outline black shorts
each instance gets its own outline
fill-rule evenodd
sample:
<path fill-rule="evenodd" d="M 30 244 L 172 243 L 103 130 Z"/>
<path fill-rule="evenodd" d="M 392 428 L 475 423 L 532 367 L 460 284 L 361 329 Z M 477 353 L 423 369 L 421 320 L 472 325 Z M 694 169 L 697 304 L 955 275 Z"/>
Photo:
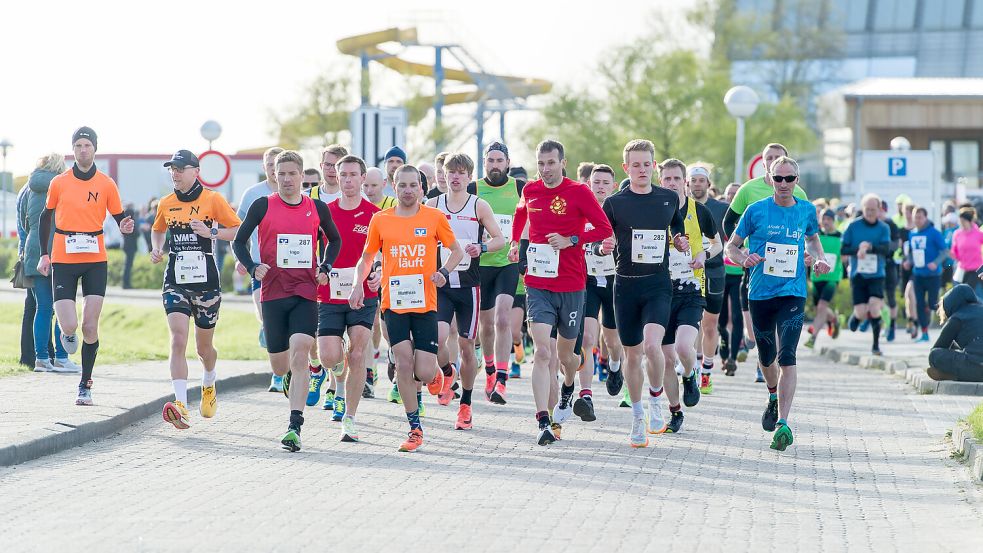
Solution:
<path fill-rule="evenodd" d="M 813 281 L 813 305 L 816 306 L 821 301 L 832 302 L 835 295 L 838 283 L 837 281 Z"/>
<path fill-rule="evenodd" d="M 852 294 L 852 301 L 853 305 L 866 304 L 872 298 L 884 298 L 884 288 L 885 280 L 883 277 L 869 278 L 861 277 L 856 275 L 850 279 Z"/>
<path fill-rule="evenodd" d="M 446 285 L 437 289 L 437 321 L 450 324 L 456 315 L 458 331 L 459 336 L 469 340 L 474 340 L 477 336 L 479 299 L 481 295 L 478 287 L 450 288 Z"/>
<path fill-rule="evenodd" d="M 672 298 L 671 279 L 668 271 L 663 271 L 655 274 L 641 277 L 624 277 L 616 274 L 613 292 L 616 323 L 619 337 L 623 345 L 630 347 L 639 345 L 643 340 L 645 324 L 656 324 L 665 328 L 668 323 Z"/>
<path fill-rule="evenodd" d="M 906 287 L 908 283 L 912 278 L 913 274 L 912 269 L 905 269 L 902 264 L 899 268 L 899 273 L 900 275 L 899 280 L 900 288 L 903 294 Z"/>
<path fill-rule="evenodd" d="M 676 339 L 676 332 L 680 326 L 689 326 L 699 329 L 706 303 L 705 298 L 698 292 L 673 295 L 670 310 L 669 319 L 663 339 L 662 345 L 674 344 Z"/>
<path fill-rule="evenodd" d="M 196 290 L 176 284 L 165 284 L 162 293 L 165 313 L 181 313 L 193 318 L 197 328 L 210 329 L 215 327 L 217 323 L 221 301 L 221 290 Z"/>
<path fill-rule="evenodd" d="M 430 311 L 423 313 L 398 313 L 391 310 L 385 310 L 382 315 L 385 321 L 387 330 L 389 343 L 394 346 L 406 341 L 410 341 L 414 350 L 437 354 L 438 348 L 437 311 Z"/>
<path fill-rule="evenodd" d="M 516 262 L 502 267 L 479 266 L 479 273 L 481 294 L 480 311 L 493 309 L 500 294 L 515 298 L 519 280 L 519 267 Z"/>
<path fill-rule="evenodd" d="M 318 321 L 318 302 L 297 296 L 265 301 L 261 302 L 264 329 L 268 352 L 272 354 L 288 351 L 290 338 L 295 334 L 302 334 L 312 337 L 316 337 Z"/>
<path fill-rule="evenodd" d="M 513 309 L 519 308 L 525 311 L 526 309 L 526 294 L 517 294 L 513 299 Z"/>
<path fill-rule="evenodd" d="M 796 365 L 796 350 L 801 333 L 804 317 L 805 298 L 794 296 L 782 296 L 765 300 L 752 300 L 749 305 L 760 366 L 769 367 L 777 358 L 779 366 L 789 366 Z"/>
<path fill-rule="evenodd" d="M 588 277 L 585 295 L 585 304 L 584 317 L 598 319 L 601 314 L 600 320 L 605 329 L 616 329 L 613 293 L 611 287 L 613 284 L 613 278 L 606 278 L 606 286 L 602 287 L 596 285 L 597 280 L 593 277 Z"/>
<path fill-rule="evenodd" d="M 53 294 L 54 301 L 69 299 L 75 302 L 79 281 L 81 280 L 83 296 L 105 296 L 108 276 L 107 262 L 75 263 L 53 263 L 51 267 Z"/>
<path fill-rule="evenodd" d="M 740 292 L 740 296 L 742 311 L 749 311 L 749 289 L 748 289 L 750 278 L 750 269 L 744 269 L 744 275 L 741 282 Z"/>
<path fill-rule="evenodd" d="M 705 298 L 706 307 L 704 309 L 706 313 L 713 315 L 718 315 L 722 312 L 724 296 L 723 292 L 716 294 L 712 294 L 708 292 Z"/>
<path fill-rule="evenodd" d="M 352 309 L 348 304 L 318 303 L 318 336 L 325 336 L 342 337 L 347 329 L 356 326 L 362 326 L 370 330 L 372 330 L 379 301 L 377 297 L 365 299 L 363 307 L 359 309 Z"/>
<path fill-rule="evenodd" d="M 890 260 L 885 263 L 885 294 L 888 305 L 892 308 L 896 307 L 897 303 L 896 291 L 898 286 L 898 274 L 899 268 L 897 264 Z"/>
<path fill-rule="evenodd" d="M 584 307 L 584 291 L 562 292 L 555 292 L 533 288 L 527 288 L 527 322 L 547 324 L 553 327 L 559 335 L 568 340 L 576 340 L 581 331 Z"/>

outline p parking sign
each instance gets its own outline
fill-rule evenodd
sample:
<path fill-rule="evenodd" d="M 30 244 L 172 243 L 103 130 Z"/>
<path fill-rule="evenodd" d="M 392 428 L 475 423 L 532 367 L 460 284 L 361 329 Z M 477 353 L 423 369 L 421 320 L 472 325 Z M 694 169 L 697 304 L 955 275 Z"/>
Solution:
<path fill-rule="evenodd" d="M 903 177 L 907 176 L 907 159 L 903 157 L 888 157 L 888 175 L 892 177 Z"/>

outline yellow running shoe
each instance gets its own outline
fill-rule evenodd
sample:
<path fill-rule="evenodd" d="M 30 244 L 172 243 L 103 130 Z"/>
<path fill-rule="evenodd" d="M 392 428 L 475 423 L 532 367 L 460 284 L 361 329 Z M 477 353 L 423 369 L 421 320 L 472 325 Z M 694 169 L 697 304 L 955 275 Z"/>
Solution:
<path fill-rule="evenodd" d="M 190 428 L 189 417 L 189 412 L 183 403 L 179 401 L 165 403 L 162 414 L 163 420 L 171 424 L 176 428 L 181 430 Z"/>
<path fill-rule="evenodd" d="M 213 385 L 205 387 L 205 386 L 202 387 L 200 407 L 200 413 L 203 418 L 213 418 L 216 412 L 216 387 L 213 382 Z"/>

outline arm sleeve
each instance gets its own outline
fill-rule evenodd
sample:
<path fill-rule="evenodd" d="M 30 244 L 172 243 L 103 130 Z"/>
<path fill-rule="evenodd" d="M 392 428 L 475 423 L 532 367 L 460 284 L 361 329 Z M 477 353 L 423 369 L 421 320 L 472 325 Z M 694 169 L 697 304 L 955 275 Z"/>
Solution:
<path fill-rule="evenodd" d="M 712 214 L 706 206 L 697 202 L 696 204 L 697 212 L 697 216 L 703 236 L 712 239 L 716 238 L 717 232 L 716 224 Z"/>
<path fill-rule="evenodd" d="M 734 232 L 741 216 L 730 206 L 727 210 L 723 220 L 723 228 L 722 230 L 725 235 L 725 239 L 729 239 L 731 234 Z"/>
<path fill-rule="evenodd" d="M 949 349 L 952 344 L 956 339 L 961 329 L 961 323 L 959 318 L 949 318 L 943 325 L 937 338 L 932 348 L 936 348 Z"/>
<path fill-rule="evenodd" d="M 340 234 L 330 214 L 330 210 L 325 203 L 319 200 L 314 200 L 315 205 L 319 216 L 320 222 L 319 226 L 328 242 L 322 254 L 322 266 L 329 266 L 333 264 L 339 254 L 342 243 Z"/>
<path fill-rule="evenodd" d="M 232 251 L 239 262 L 246 268 L 247 272 L 251 275 L 257 263 L 253 262 L 249 249 L 250 237 L 266 214 L 268 207 L 268 200 L 265 198 L 257 198 L 249 208 L 243 221 L 237 232 L 232 244 Z"/>
<path fill-rule="evenodd" d="M 672 236 L 679 234 L 685 235 L 685 220 L 679 208 L 678 201 L 674 210 L 672 218 L 670 222 L 670 232 Z"/>
<path fill-rule="evenodd" d="M 52 222 L 54 215 L 54 209 L 50 208 L 47 208 L 41 213 L 39 225 L 39 233 L 41 255 L 46 255 L 50 254 L 48 245 L 51 238 L 52 228 Z"/>
<path fill-rule="evenodd" d="M 601 208 L 593 194 L 588 188 L 582 187 L 579 199 L 583 207 L 585 218 L 594 228 L 583 233 L 581 242 L 588 243 L 602 240 L 612 235 L 612 227 L 607 216 Z"/>
<path fill-rule="evenodd" d="M 526 225 L 527 213 L 524 195 L 521 195 L 514 214 L 512 226 L 512 233 L 513 241 L 522 236 L 522 232 Z"/>

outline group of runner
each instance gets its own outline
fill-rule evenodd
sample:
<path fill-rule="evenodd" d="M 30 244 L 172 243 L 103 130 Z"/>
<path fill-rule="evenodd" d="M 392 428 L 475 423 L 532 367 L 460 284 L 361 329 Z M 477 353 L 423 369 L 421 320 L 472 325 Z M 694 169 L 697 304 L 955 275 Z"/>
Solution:
<path fill-rule="evenodd" d="M 480 361 L 484 360 L 486 400 L 505 405 L 509 377 L 523 357 L 522 322 L 534 347 L 531 376 L 539 445 L 559 440 L 563 424 L 575 414 L 585 421 L 596 420 L 591 389 L 595 348 L 603 352 L 600 375 L 612 397 L 626 391 L 632 412 L 630 446 L 647 447 L 650 435 L 682 430 L 682 405 L 693 407 L 713 389 L 711 375 L 717 354 L 727 374 L 733 375 L 743 332 L 737 304 L 749 310 L 761 375 L 770 392 L 761 427 L 774 433 L 771 447 L 782 451 L 793 441 L 788 419 L 796 384 L 795 351 L 802 326 L 808 266 L 817 279 L 839 265 L 825 255 L 816 211 L 798 187 L 798 167 L 780 144 L 766 147 L 767 177 L 743 184 L 729 205 L 709 198 L 710 170 L 670 158 L 657 165 L 652 142 L 634 139 L 624 147 L 622 168 L 628 177 L 618 189 L 615 170 L 608 165 L 591 165 L 586 184 L 567 178 L 563 144 L 549 139 L 536 146 L 538 181 L 517 180 L 506 145 L 495 141 L 484 152 L 485 177 L 473 181 L 474 161 L 464 153 L 439 153 L 428 191 L 425 177 L 397 147 L 386 154 L 384 174 L 336 144 L 322 150 L 322 179 L 310 180 L 300 154 L 273 147 L 263 156 L 267 179 L 246 191 L 236 213 L 221 195 L 201 187 L 197 156 L 181 149 L 166 163 L 175 191 L 162 200 L 153 227 L 151 261 L 166 262 L 162 295 L 171 335 L 170 369 L 175 398 L 163 407 L 163 418 L 178 428 L 189 428 L 186 351 L 189 322 L 194 321 L 196 349 L 203 366 L 201 416 L 210 418 L 216 411 L 214 332 L 222 296 L 213 254 L 214 240 L 231 240 L 239 269 L 251 277 L 264 346 L 274 374 L 270 388 L 289 397 L 289 417 L 281 445 L 292 452 L 300 449 L 305 407 L 317 404 L 326 381 L 325 406 L 342 425 L 341 441 L 358 442 L 356 418 L 360 397 L 374 397 L 378 352 L 383 334 L 389 348 L 394 389 L 389 399 L 402 403 L 410 430 L 401 451 L 413 451 L 423 443 L 422 386 L 444 406 L 458 399 L 456 430 L 473 429 L 472 395 Z M 77 403 L 90 405 L 99 311 L 105 291 L 106 265 L 101 230 L 106 211 L 115 217 L 123 233 L 132 232 L 133 221 L 123 216 L 116 185 L 92 164 L 97 142 L 94 131 L 84 127 L 73 136 L 76 166 L 54 180 L 40 228 L 56 232 L 52 256 L 43 255 L 38 270 L 53 272 L 56 304 L 67 351 L 76 350 L 75 289 L 81 279 L 84 294 L 82 376 Z M 881 249 L 861 239 L 859 256 Z M 737 285 L 726 265 L 747 272 Z"/>

